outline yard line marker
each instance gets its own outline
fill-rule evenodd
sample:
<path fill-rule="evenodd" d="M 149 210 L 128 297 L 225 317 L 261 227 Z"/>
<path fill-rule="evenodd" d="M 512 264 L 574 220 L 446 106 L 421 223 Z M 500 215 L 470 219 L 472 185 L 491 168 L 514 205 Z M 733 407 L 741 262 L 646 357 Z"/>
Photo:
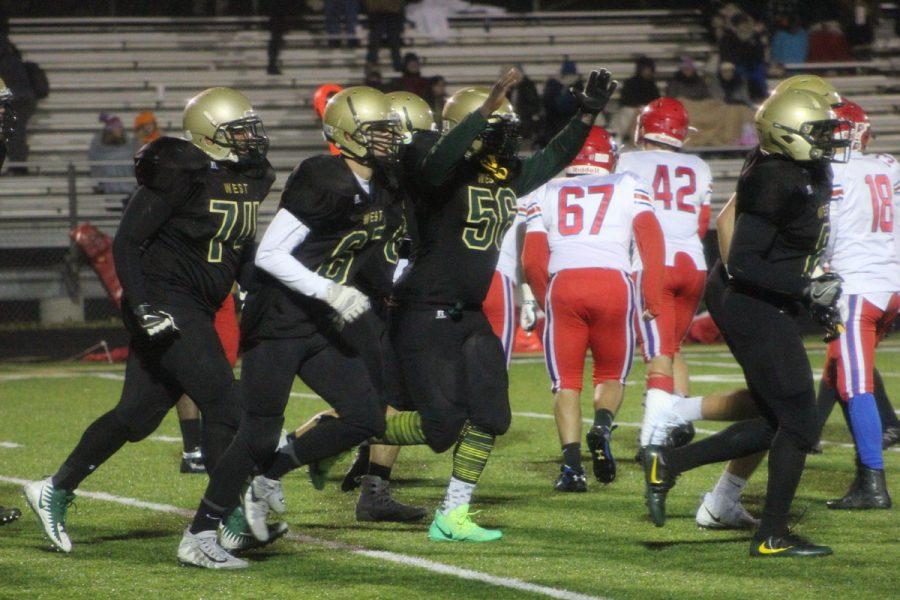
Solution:
<path fill-rule="evenodd" d="M 16 442 L 4 441 L 0 441 L 0 448 L 8 448 L 12 449 L 16 448 L 20 448 L 25 447 L 21 444 L 15 443 Z"/>
<path fill-rule="evenodd" d="M 157 435 L 149 437 L 150 440 L 161 442 L 174 443 L 181 443 L 183 438 L 177 437 L 161 435 Z"/>
<path fill-rule="evenodd" d="M 291 541 L 308 544 L 315 544 L 361 556 L 421 569 L 466 580 L 477 581 L 491 585 L 563 600 L 609 600 L 602 597 L 583 594 L 563 589 L 540 585 L 513 578 L 497 576 L 487 573 L 455 566 L 419 557 L 388 551 L 374 550 L 360 546 L 315 537 L 303 534 L 290 533 L 284 537 Z M 77 496 L 165 513 L 174 514 L 189 518 L 193 516 L 193 511 L 171 505 L 146 501 L 135 498 L 119 496 L 103 492 L 79 491 Z M 30 482 L 24 479 L 0 475 L 0 481 L 22 486 Z"/>

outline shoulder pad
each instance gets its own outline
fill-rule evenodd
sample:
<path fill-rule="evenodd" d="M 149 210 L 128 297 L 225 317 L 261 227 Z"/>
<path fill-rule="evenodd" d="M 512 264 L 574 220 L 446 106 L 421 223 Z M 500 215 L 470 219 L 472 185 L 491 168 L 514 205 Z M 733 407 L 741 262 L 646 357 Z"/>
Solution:
<path fill-rule="evenodd" d="M 192 173 L 207 169 L 211 160 L 199 149 L 188 141 L 170 137 L 162 137 L 141 148 L 135 156 L 135 174 L 138 183 L 155 190 L 168 191 L 174 188 L 186 177 L 190 177 Z"/>
<path fill-rule="evenodd" d="M 342 157 L 323 154 L 308 158 L 300 162 L 290 175 L 290 183 L 294 185 L 301 184 L 319 189 L 336 191 L 346 186 L 353 187 L 352 173 L 344 163 Z"/>

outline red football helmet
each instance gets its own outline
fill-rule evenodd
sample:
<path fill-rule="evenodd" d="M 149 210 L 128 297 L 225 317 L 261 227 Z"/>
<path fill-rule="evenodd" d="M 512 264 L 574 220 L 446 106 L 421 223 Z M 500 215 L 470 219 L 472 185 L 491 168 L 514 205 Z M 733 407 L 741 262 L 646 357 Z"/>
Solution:
<path fill-rule="evenodd" d="M 651 102 L 643 108 L 638 117 L 634 138 L 635 144 L 639 144 L 642 140 L 647 140 L 676 148 L 682 148 L 690 130 L 688 114 L 684 106 L 678 99 L 663 97 Z"/>
<path fill-rule="evenodd" d="M 854 102 L 846 98 L 842 97 L 843 104 L 833 109 L 837 117 L 842 120 L 847 121 L 851 124 L 850 134 L 851 144 L 851 150 L 861 152 L 865 150 L 870 138 L 870 122 L 867 114 L 861 106 Z"/>
<path fill-rule="evenodd" d="M 612 172 L 615 168 L 618 154 L 615 142 L 608 131 L 598 126 L 592 126 L 584 144 L 576 157 L 565 170 L 566 175 L 595 174 L 605 175 Z"/>
<path fill-rule="evenodd" d="M 337 84 L 331 83 L 320 85 L 315 91 L 313 97 L 313 107 L 319 119 L 322 119 L 327 102 L 334 95 L 343 90 L 343 87 Z"/>

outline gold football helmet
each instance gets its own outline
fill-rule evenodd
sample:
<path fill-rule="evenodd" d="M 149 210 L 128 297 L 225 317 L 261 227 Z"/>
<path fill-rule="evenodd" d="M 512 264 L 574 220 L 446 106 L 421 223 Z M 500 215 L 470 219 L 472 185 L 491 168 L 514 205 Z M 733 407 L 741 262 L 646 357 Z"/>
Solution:
<path fill-rule="evenodd" d="M 386 94 L 390 102 L 392 110 L 397 114 L 402 132 L 404 145 L 411 143 L 413 134 L 417 131 L 438 131 L 432 110 L 424 100 L 418 96 L 408 92 L 398 91 Z"/>
<path fill-rule="evenodd" d="M 183 129 L 186 138 L 215 161 L 250 162 L 264 158 L 268 149 L 269 141 L 260 118 L 254 110 L 249 100 L 239 91 L 226 87 L 214 87 L 205 90 L 188 101 L 183 114 Z"/>
<path fill-rule="evenodd" d="M 767 153 L 780 154 L 796 161 L 805 161 L 825 159 L 839 162 L 843 158 L 836 155 L 837 150 L 843 149 L 845 155 L 850 143 L 849 134 L 849 124 L 838 119 L 824 97 L 809 91 L 794 89 L 789 89 L 769 97 L 756 112 L 755 123 L 761 149 Z"/>
<path fill-rule="evenodd" d="M 519 119 L 511 103 L 507 100 L 488 118 L 488 125 L 472 146 L 468 154 L 469 157 L 479 154 L 493 155 L 501 159 L 512 159 L 517 155 L 519 143 Z M 490 93 L 490 88 L 477 86 L 462 89 L 451 96 L 446 103 L 442 111 L 443 131 L 447 133 L 472 112 L 479 109 Z"/>
<path fill-rule="evenodd" d="M 801 74 L 785 79 L 773 90 L 772 95 L 780 93 L 790 89 L 794 89 L 806 91 L 826 98 L 827 103 L 832 107 L 840 106 L 843 102 L 842 98 L 834 87 L 826 80 L 819 76 L 807 74 Z"/>
<path fill-rule="evenodd" d="M 391 108 L 391 103 L 385 94 L 373 88 L 364 85 L 347 88 L 336 94 L 328 101 L 323 116 L 323 134 L 326 140 L 332 143 L 346 156 L 364 163 L 369 163 L 379 156 L 397 157 L 401 136 L 399 117 Z"/>

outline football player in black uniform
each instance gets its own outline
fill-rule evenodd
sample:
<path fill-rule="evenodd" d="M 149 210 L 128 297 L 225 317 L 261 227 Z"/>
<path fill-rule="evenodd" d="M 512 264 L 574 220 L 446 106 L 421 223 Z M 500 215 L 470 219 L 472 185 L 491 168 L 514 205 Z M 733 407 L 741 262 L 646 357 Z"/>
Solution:
<path fill-rule="evenodd" d="M 467 88 L 453 95 L 443 110 L 445 135 L 430 148 L 414 139 L 410 154 L 409 184 L 412 190 L 412 263 L 393 292 L 397 306 L 391 315 L 390 331 L 404 383 L 418 411 L 389 417 L 385 442 L 396 444 L 426 443 L 437 453 L 454 447 L 452 476 L 443 505 L 437 512 L 428 534 L 431 540 L 484 542 L 501 538 L 501 531 L 481 528 L 471 520 L 469 510 L 472 494 L 497 437 L 507 431 L 511 420 L 505 357 L 499 340 L 494 334 L 481 309 L 497 263 L 501 239 L 515 217 L 517 194 L 526 194 L 550 179 L 572 160 L 581 147 L 595 119 L 617 86 L 606 71 L 592 73 L 584 90 L 574 92 L 580 111 L 545 149 L 526 159 L 518 159 L 518 119 L 505 95 L 522 75 L 511 68 L 490 88 Z"/>
<path fill-rule="evenodd" d="M 286 510 L 280 478 L 293 469 L 337 455 L 384 431 L 383 395 L 374 384 L 359 348 L 367 343 L 374 348 L 379 344 L 369 320 L 360 318 L 371 310 L 367 295 L 352 285 L 361 267 L 371 255 L 385 252 L 387 243 L 402 223 L 402 210 L 394 210 L 399 198 L 390 164 L 397 154 L 400 138 L 397 120 L 384 93 L 362 86 L 344 89 L 329 101 L 323 117 L 324 137 L 342 151 L 340 156 L 322 155 L 302 161 L 288 179 L 277 213 L 260 242 L 255 262 L 258 274 L 244 306 L 241 337 L 245 349 L 240 387 L 245 406 L 239 431 L 213 474 L 201 504 L 179 547 L 178 558 L 183 563 L 214 569 L 245 568 L 248 563 L 232 556 L 214 542 L 217 524 L 239 506 L 241 489 L 255 467 L 263 474 L 255 477 L 245 495 L 243 509 L 254 536 L 264 542 L 271 536 L 265 520 L 270 510 L 280 514 Z M 335 409 L 337 418 L 320 419 L 316 425 L 276 452 L 285 409 L 296 375 Z"/>
<path fill-rule="evenodd" d="M 165 136 L 144 147 L 135 157 L 136 189 L 127 206 L 112 246 L 116 271 L 124 292 L 123 317 L 132 338 L 122 394 L 117 405 L 89 426 L 76 447 L 52 477 L 25 485 L 26 500 L 39 518 L 42 529 L 56 549 L 69 553 L 73 547 L 65 529 L 67 509 L 79 484 L 127 442 L 138 442 L 151 434 L 184 392 L 199 405 L 203 419 L 203 451 L 209 465 L 215 465 L 237 430 L 239 414 L 233 374 L 214 329 L 212 318 L 237 279 L 242 280 L 252 262 L 257 213 L 274 180 L 274 172 L 265 157 L 268 145 L 262 122 L 245 96 L 234 89 L 219 87 L 205 90 L 189 101 L 182 116 L 186 140 Z"/>
<path fill-rule="evenodd" d="M 11 91 L 6 85 L 4 81 L 0 78 L 0 168 L 1 170 L 6 156 L 6 141 L 9 134 L 12 130 L 15 118 L 11 106 L 13 96 Z M 12 522 L 18 519 L 21 515 L 21 511 L 17 508 L 8 508 L 0 505 L 0 525 L 4 525 Z"/>
<path fill-rule="evenodd" d="M 746 164 L 737 185 L 735 226 L 728 257 L 728 283 L 715 317 L 729 346 L 743 370 L 762 417 L 737 423 L 704 440 L 679 448 L 647 447 L 644 456 L 646 498 L 651 518 L 658 527 L 665 523 L 665 497 L 678 474 L 697 466 L 750 455 L 769 449 L 769 480 L 762 522 L 750 546 L 750 556 L 818 556 L 832 553 L 830 548 L 805 542 L 788 530 L 788 512 L 803 470 L 806 454 L 816 445 L 819 433 L 811 368 L 794 317 L 802 304 L 821 323 L 833 331 L 840 327 L 835 305 L 840 294 L 840 279 L 833 274 L 816 275 L 816 266 L 828 239 L 828 211 L 832 187 L 830 162 L 840 150 L 845 154 L 850 142 L 824 97 L 804 90 L 791 89 L 772 95 L 757 112 L 756 123 L 760 144 Z"/>

